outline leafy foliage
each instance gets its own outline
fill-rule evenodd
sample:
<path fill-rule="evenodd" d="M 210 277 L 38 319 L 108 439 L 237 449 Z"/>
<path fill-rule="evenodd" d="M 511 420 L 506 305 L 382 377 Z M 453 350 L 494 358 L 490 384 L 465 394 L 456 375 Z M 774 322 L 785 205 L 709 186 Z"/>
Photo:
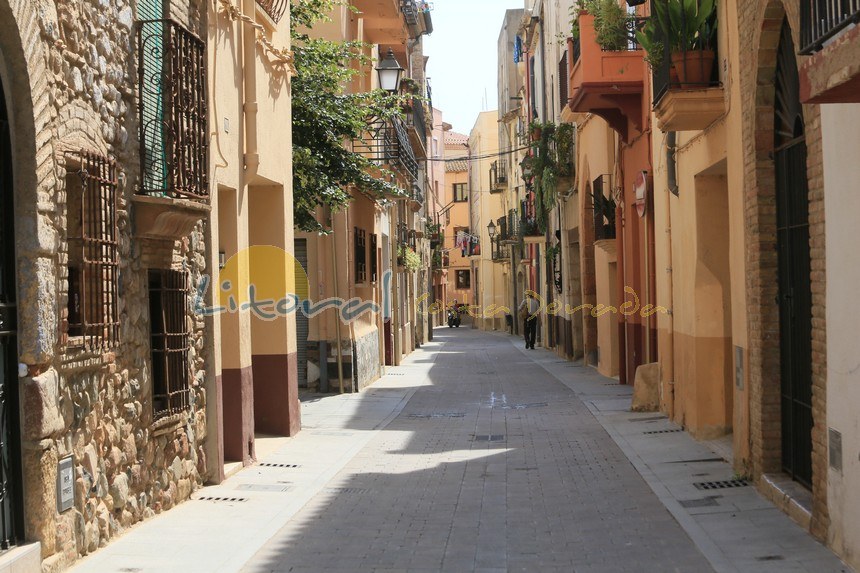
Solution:
<path fill-rule="evenodd" d="M 327 13 L 335 7 L 335 0 L 304 0 L 292 4 L 291 19 L 291 35 L 298 74 L 292 81 L 294 218 L 296 227 L 307 231 L 326 232 L 325 225 L 316 219 L 317 207 L 327 207 L 333 210 L 343 209 L 351 200 L 350 188 L 374 198 L 406 193 L 394 184 L 394 175 L 376 166 L 367 158 L 348 149 L 344 143 L 360 137 L 370 118 L 391 118 L 400 113 L 401 98 L 380 90 L 364 93 L 345 93 L 344 88 L 361 70 L 371 64 L 365 44 L 353 41 L 338 42 L 311 38 L 312 28 L 318 22 L 328 21 Z"/>
<path fill-rule="evenodd" d="M 712 49 L 716 38 L 716 0 L 659 0 L 653 4 L 656 13 L 657 23 L 672 52 Z"/>

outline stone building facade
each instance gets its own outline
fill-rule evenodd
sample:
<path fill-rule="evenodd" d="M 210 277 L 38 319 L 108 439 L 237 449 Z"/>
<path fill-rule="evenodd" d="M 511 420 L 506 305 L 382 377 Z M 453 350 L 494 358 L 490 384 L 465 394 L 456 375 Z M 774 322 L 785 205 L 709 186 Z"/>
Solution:
<path fill-rule="evenodd" d="M 131 525 L 186 500 L 206 480 L 209 469 L 202 445 L 211 438 L 206 417 L 208 355 L 203 344 L 208 324 L 193 312 L 193 286 L 207 270 L 204 231 L 208 219 L 205 135 L 205 69 L 194 62 L 179 71 L 188 75 L 186 87 L 157 81 L 159 101 L 165 114 L 146 136 L 141 126 L 142 108 L 141 11 L 150 7 L 121 0 L 84 0 L 80 2 L 0 0 L 0 79 L 11 145 L 0 161 L 5 177 L 1 190 L 15 217 L 5 215 L 2 242 L 7 245 L 4 275 L 16 277 L 9 292 L 18 291 L 4 301 L 5 316 L 17 323 L 17 353 L 14 332 L 8 335 L 2 383 L 11 398 L 20 386 L 20 405 L 9 400 L 4 454 L 11 457 L 3 508 L 15 517 L 3 526 L 5 543 L 39 542 L 43 571 L 58 570 L 104 545 Z M 159 72 L 151 77 L 176 78 L 167 55 L 185 48 L 193 57 L 204 53 L 205 3 L 191 0 L 172 4 L 167 14 L 160 2 L 152 2 L 155 17 L 174 20 L 158 24 L 162 50 L 150 54 Z M 181 133 L 169 112 L 184 113 L 185 131 Z M 191 109 L 179 110 L 175 103 L 191 95 Z M 20 415 L 21 451 L 14 448 Z"/>

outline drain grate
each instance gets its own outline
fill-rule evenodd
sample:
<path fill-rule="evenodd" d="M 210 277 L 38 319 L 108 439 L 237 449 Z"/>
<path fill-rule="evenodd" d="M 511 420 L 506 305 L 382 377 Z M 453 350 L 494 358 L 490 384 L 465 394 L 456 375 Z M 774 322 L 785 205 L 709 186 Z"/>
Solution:
<path fill-rule="evenodd" d="M 261 467 L 280 468 L 297 468 L 302 467 L 298 464 L 274 463 L 260 463 L 257 465 Z"/>
<path fill-rule="evenodd" d="M 245 491 L 268 492 L 273 492 L 277 493 L 290 491 L 293 488 L 290 486 L 274 484 L 241 484 L 235 489 Z"/>
<path fill-rule="evenodd" d="M 367 494 L 371 492 L 371 490 L 362 488 L 350 487 L 335 487 L 333 488 L 324 488 L 323 492 L 331 494 Z"/>
<path fill-rule="evenodd" d="M 201 501 L 224 502 L 244 502 L 248 501 L 248 498 L 238 497 L 212 496 L 203 496 L 203 497 L 196 498 Z"/>
<path fill-rule="evenodd" d="M 730 479 L 732 480 L 698 482 L 692 484 L 699 490 L 711 490 L 744 487 L 750 485 L 745 479 Z"/>
<path fill-rule="evenodd" d="M 465 417 L 465 413 L 461 412 L 450 412 L 446 413 L 417 414 L 408 414 L 406 418 L 417 419 L 454 418 L 461 418 Z"/>
<path fill-rule="evenodd" d="M 505 440 L 505 435 L 501 434 L 495 434 L 493 435 L 476 435 L 473 440 L 477 442 L 483 441 L 492 442 L 499 442 Z"/>
<path fill-rule="evenodd" d="M 709 496 L 701 499 L 683 500 L 679 500 L 680 505 L 685 508 L 694 508 L 713 507 L 719 505 L 717 499 L 722 496 Z"/>
<path fill-rule="evenodd" d="M 536 408 L 547 407 L 549 403 L 529 403 L 527 404 L 519 404 L 504 406 L 501 407 L 501 409 L 506 410 L 520 410 L 530 408 Z"/>
<path fill-rule="evenodd" d="M 650 416 L 652 417 L 631 418 L 627 421 L 634 422 L 650 422 L 662 420 L 666 420 L 669 418 L 666 416 Z"/>
<path fill-rule="evenodd" d="M 669 429 L 665 430 L 661 430 L 647 431 L 643 432 L 643 434 L 648 435 L 658 434 L 677 433 L 683 432 L 683 429 Z"/>

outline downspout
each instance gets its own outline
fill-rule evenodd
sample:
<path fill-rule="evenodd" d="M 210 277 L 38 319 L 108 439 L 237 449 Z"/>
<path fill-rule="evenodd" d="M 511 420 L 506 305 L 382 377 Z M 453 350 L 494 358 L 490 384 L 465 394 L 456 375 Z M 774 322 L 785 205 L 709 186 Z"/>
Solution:
<path fill-rule="evenodd" d="M 665 398 L 667 413 L 670 419 L 674 419 L 674 291 L 671 209 L 670 198 L 667 192 L 666 197 L 666 205 L 668 245 L 667 290 L 667 296 L 670 306 L 667 316 L 667 338 L 665 349 L 667 355 L 665 380 L 668 385 L 668 394 Z M 676 148 L 676 132 L 668 132 L 667 145 L 667 151 L 668 191 L 678 197 L 679 191 L 677 181 L 675 152 Z"/>
<path fill-rule="evenodd" d="M 339 393 L 344 394 L 344 389 L 343 366 L 342 345 L 341 324 L 339 316 L 335 315 L 335 326 L 336 342 L 337 364 L 339 388 Z M 338 274 L 337 239 L 334 232 L 331 237 L 332 257 L 333 282 L 334 288 L 334 298 L 338 299 L 339 295 Z"/>
<path fill-rule="evenodd" d="M 389 217 L 390 233 L 392 248 L 390 249 L 392 278 L 391 287 L 392 311 L 391 323 L 392 343 L 392 362 L 394 366 L 400 365 L 400 343 L 399 320 L 399 302 L 397 294 L 399 286 L 399 274 L 397 270 L 397 252 L 399 248 L 399 238 L 396 224 L 398 217 L 398 211 L 396 203 L 390 207 L 391 211 L 391 216 Z"/>
<path fill-rule="evenodd" d="M 254 26 L 256 22 L 256 0 L 242 0 L 242 11 L 251 21 L 242 26 L 243 66 L 243 81 L 244 101 L 243 105 L 244 119 L 245 147 L 244 152 L 245 184 L 256 176 L 259 165 L 259 157 L 257 141 L 257 114 L 258 110 L 257 93 L 256 60 L 256 32 Z"/>

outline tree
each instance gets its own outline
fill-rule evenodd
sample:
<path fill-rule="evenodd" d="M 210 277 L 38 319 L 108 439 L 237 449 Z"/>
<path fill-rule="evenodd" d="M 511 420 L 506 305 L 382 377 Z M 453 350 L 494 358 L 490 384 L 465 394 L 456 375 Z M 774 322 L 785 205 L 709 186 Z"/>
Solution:
<path fill-rule="evenodd" d="M 367 158 L 348 149 L 345 144 L 361 135 L 371 118 L 391 118 L 400 114 L 401 97 L 380 90 L 364 93 L 345 93 L 344 88 L 361 69 L 372 62 L 364 53 L 368 45 L 353 41 L 339 42 L 312 38 L 310 34 L 315 23 L 328 20 L 327 14 L 336 4 L 336 0 L 305 0 L 292 3 L 291 31 L 297 75 L 292 81 L 294 221 L 297 227 L 306 231 L 326 232 L 325 225 L 316 219 L 317 208 L 324 205 L 334 210 L 345 208 L 351 200 L 350 188 L 375 199 L 407 193 L 397 187 L 392 173 L 375 165 Z"/>

